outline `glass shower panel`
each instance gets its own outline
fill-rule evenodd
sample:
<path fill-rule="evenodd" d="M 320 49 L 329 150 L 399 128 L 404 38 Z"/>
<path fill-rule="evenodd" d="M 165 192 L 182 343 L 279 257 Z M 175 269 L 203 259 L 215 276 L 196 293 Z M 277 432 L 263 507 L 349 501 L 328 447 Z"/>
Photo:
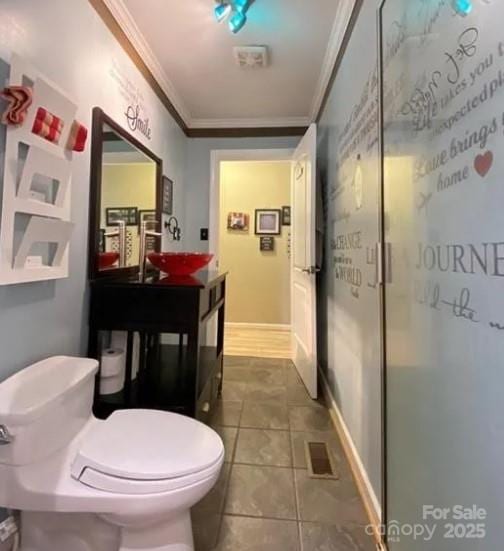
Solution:
<path fill-rule="evenodd" d="M 388 544 L 390 551 L 492 551 L 503 548 L 504 526 L 504 68 L 504 3 L 490 0 L 385 0 L 380 12 L 382 73 L 384 234 L 388 253 L 385 292 L 387 477 Z"/>

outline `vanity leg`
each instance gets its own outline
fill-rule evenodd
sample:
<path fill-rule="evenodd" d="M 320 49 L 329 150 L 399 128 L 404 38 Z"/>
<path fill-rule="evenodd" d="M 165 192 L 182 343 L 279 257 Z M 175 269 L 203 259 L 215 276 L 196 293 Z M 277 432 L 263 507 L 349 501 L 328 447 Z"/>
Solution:
<path fill-rule="evenodd" d="M 184 342 L 184 333 L 179 333 L 179 339 L 178 358 L 178 363 L 179 367 L 180 367 L 182 359 Z"/>
<path fill-rule="evenodd" d="M 198 327 L 190 331 L 189 330 L 187 341 L 187 371 L 185 384 L 187 389 L 192 389 L 193 393 L 191 397 L 190 401 L 187 405 L 188 411 L 191 416 L 197 418 L 197 413 L 196 409 L 197 405 L 198 381 L 198 372 L 200 356 L 200 343 L 199 324 Z"/>
<path fill-rule="evenodd" d="M 126 358 L 125 381 L 125 403 L 126 407 L 132 407 L 132 368 L 133 346 L 133 340 L 134 332 L 128 331 L 127 334 L 127 345 Z"/>
<path fill-rule="evenodd" d="M 146 368 L 146 359 L 147 357 L 146 352 L 147 338 L 145 332 L 140 332 L 140 343 L 139 360 L 138 373 L 140 374 L 144 372 Z"/>

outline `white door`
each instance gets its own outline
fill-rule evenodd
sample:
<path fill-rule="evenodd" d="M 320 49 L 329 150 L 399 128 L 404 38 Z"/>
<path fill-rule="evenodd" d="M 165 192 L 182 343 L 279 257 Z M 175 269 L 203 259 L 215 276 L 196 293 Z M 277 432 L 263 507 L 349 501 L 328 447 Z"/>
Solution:
<path fill-rule="evenodd" d="M 295 151 L 292 164 L 292 252 L 292 291 L 291 295 L 292 307 L 292 359 L 311 397 L 317 398 L 316 302 L 316 125 L 312 124 Z"/>

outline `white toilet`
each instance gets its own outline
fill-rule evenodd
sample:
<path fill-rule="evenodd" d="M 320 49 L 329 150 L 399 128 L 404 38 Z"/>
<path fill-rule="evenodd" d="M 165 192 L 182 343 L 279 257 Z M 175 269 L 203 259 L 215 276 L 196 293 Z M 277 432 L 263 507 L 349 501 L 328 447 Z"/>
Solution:
<path fill-rule="evenodd" d="M 47 359 L 23 370 L 0 384 L 0 425 L 4 427 L 0 456 L 0 506 L 21 510 L 21 551 L 193 551 L 190 508 L 203 498 L 216 483 L 224 458 L 224 448 L 220 437 L 210 428 L 195 420 L 176 414 L 150 410 L 125 410 L 116 412 L 103 422 L 92 416 L 93 390 L 98 363 L 94 360 L 59 356 Z"/>

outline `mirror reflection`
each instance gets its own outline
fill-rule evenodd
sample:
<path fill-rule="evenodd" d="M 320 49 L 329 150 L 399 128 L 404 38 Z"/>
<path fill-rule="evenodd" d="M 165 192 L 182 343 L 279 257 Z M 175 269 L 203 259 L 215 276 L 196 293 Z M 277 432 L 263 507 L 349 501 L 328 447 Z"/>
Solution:
<path fill-rule="evenodd" d="M 100 198 L 99 253 L 99 271 L 124 267 L 138 266 L 141 250 L 140 235 L 143 222 L 150 222 L 145 227 L 154 229 L 156 225 L 156 200 L 157 166 L 156 162 L 121 137 L 106 123 L 103 127 L 103 145 Z M 155 250 L 155 235 L 145 237 L 145 253 Z"/>

